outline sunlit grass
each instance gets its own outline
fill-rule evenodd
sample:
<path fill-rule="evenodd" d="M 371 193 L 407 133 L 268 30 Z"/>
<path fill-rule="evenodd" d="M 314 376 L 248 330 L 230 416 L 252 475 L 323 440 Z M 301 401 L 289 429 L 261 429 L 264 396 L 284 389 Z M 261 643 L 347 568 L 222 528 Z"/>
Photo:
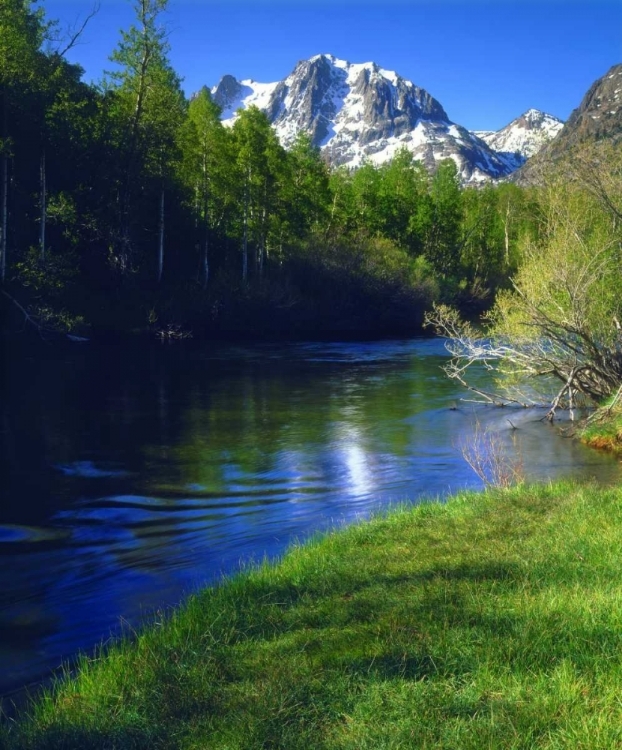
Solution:
<path fill-rule="evenodd" d="M 622 746 L 622 491 L 561 484 L 459 496 L 448 503 L 401 510 L 299 546 L 276 565 L 267 564 L 192 598 L 184 608 L 99 659 L 83 660 L 79 676 L 41 699 L 17 725 L 9 724 L 0 741 L 2 749 L 41 748 L 346 748 L 354 750 L 386 748 L 612 748 Z"/>

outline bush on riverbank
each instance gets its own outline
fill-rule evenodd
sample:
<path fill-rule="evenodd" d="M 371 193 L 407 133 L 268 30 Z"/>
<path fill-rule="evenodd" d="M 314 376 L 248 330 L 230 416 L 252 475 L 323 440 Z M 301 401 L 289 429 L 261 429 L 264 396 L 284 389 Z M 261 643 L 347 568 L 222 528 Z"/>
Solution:
<path fill-rule="evenodd" d="M 326 748 L 611 748 L 622 743 L 621 665 L 622 595 L 619 549 L 622 532 L 622 491 L 564 484 L 459 496 L 446 505 L 430 504 L 395 512 L 295 548 L 280 564 L 264 566 L 200 594 L 131 643 L 122 643 L 102 659 L 82 660 L 80 675 L 37 703 L 30 718 L 7 726 L 0 742 L 2 748 Z"/>

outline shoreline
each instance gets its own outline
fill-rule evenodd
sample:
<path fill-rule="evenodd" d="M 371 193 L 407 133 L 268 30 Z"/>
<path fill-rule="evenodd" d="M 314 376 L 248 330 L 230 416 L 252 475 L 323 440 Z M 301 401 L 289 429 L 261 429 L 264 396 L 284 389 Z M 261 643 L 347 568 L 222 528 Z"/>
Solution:
<path fill-rule="evenodd" d="M 616 545 L 622 535 L 622 490 L 561 482 L 480 493 L 461 493 L 447 501 L 394 510 L 373 519 L 314 538 L 290 550 L 280 561 L 264 564 L 207 589 L 142 631 L 135 640 L 120 642 L 101 657 L 82 657 L 76 677 L 38 698 L 31 717 L 6 724 L 0 748 L 209 747 L 484 747 L 612 747 L 619 740 L 622 712 L 616 697 L 619 687 L 619 624 L 622 620 L 622 574 L 618 571 Z"/>

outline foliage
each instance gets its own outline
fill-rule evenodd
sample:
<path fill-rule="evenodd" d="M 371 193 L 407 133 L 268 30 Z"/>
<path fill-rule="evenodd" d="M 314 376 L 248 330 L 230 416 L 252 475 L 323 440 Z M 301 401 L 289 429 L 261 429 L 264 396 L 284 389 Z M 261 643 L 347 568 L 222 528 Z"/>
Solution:
<path fill-rule="evenodd" d="M 481 340 L 461 324 L 454 315 L 439 307 L 429 321 L 451 338 L 450 349 L 456 358 L 449 368 L 450 375 L 463 379 L 469 365 L 479 360 L 495 366 L 500 373 L 516 379 L 541 379 L 546 383 L 554 380 L 561 384 L 551 401 L 551 419 L 558 405 L 572 404 L 578 393 L 598 402 L 613 393 L 622 381 L 622 278 L 619 273 L 622 248 L 621 226 L 616 201 L 622 189 L 619 151 L 608 154 L 606 165 L 600 149 L 571 155 L 570 166 L 562 164 L 540 195 L 540 225 L 535 239 L 528 236 L 523 239 L 521 264 L 512 281 L 513 288 L 500 294 L 490 316 L 489 339 Z M 582 179 L 567 179 L 577 159 L 583 163 Z M 599 186 L 608 185 L 604 192 L 595 191 L 590 180 L 597 176 Z"/>
<path fill-rule="evenodd" d="M 48 256 L 45 260 L 41 259 L 38 248 L 31 248 L 23 260 L 15 264 L 15 279 L 20 284 L 39 298 L 46 299 L 58 298 L 66 291 L 69 284 L 77 278 L 77 272 L 75 266 L 75 256 L 70 254 L 62 256 L 56 255 Z"/>

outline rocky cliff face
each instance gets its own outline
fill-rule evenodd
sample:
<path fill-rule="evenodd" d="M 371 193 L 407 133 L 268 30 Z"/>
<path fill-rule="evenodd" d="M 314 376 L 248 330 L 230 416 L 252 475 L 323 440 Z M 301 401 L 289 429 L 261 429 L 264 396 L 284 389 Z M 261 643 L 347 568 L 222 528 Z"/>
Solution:
<path fill-rule="evenodd" d="M 558 140 L 556 147 L 567 144 L 573 144 L 587 139 L 618 138 L 622 135 L 622 63 L 614 66 L 591 86 L 580 105 L 571 115 Z"/>
<path fill-rule="evenodd" d="M 601 78 L 592 85 L 584 97 L 579 107 L 573 111 L 569 119 L 553 140 L 542 148 L 534 158 L 530 160 L 513 176 L 519 184 L 531 184 L 537 181 L 543 170 L 567 153 L 569 149 L 584 141 L 607 140 L 622 141 L 622 63 L 614 66 Z"/>
<path fill-rule="evenodd" d="M 251 80 L 238 81 L 231 76 L 226 76 L 211 90 L 215 100 L 223 109 L 224 123 L 232 123 L 237 109 L 255 105 L 266 113 L 284 145 L 290 145 L 300 131 L 308 133 L 314 144 L 322 149 L 332 164 L 356 167 L 366 159 L 377 164 L 390 160 L 400 148 L 405 147 L 431 170 L 441 159 L 452 158 L 456 163 L 464 183 L 477 183 L 505 177 L 519 166 L 512 150 L 512 158 L 505 152 L 499 152 L 482 138 L 451 121 L 440 103 L 426 91 L 395 73 L 381 68 L 374 63 L 352 64 L 329 55 L 320 55 L 298 63 L 290 75 L 281 82 L 261 84 Z"/>

